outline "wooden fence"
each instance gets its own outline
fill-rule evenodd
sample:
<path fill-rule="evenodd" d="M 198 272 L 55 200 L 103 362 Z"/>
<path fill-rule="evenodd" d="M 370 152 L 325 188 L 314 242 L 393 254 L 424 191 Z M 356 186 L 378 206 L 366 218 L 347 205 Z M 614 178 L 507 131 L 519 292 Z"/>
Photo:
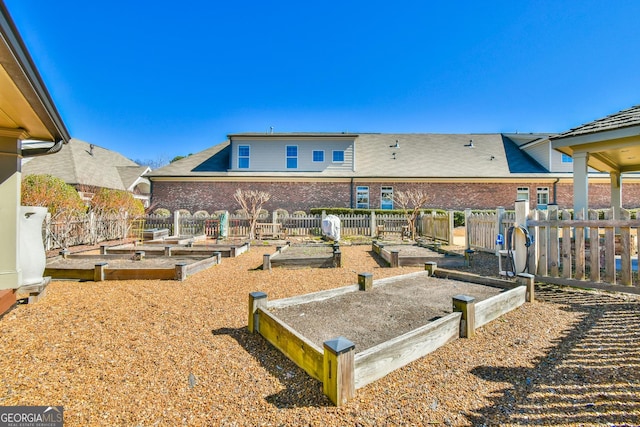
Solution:
<path fill-rule="evenodd" d="M 43 225 L 43 236 L 46 250 L 80 245 L 93 244 L 108 240 L 118 240 L 130 237 L 140 239 L 143 230 L 160 229 L 167 229 L 169 235 L 176 236 L 183 235 L 205 235 L 211 238 L 219 238 L 221 229 L 219 216 L 189 216 L 177 211 L 168 216 L 148 215 L 134 221 L 119 217 L 107 218 L 97 218 L 91 213 L 69 221 L 56 221 L 46 220 Z M 360 236 L 377 237 L 378 226 L 383 226 L 386 233 L 395 232 L 401 235 L 408 223 L 404 215 L 377 215 L 373 211 L 370 215 L 338 215 L 341 222 L 341 236 Z M 269 221 L 280 226 L 287 236 L 322 236 L 321 226 L 324 215 L 317 215 L 267 216 L 260 217 L 259 221 Z M 453 212 L 422 214 L 416 222 L 417 235 L 449 244 L 453 242 Z M 228 215 L 227 237 L 243 238 L 249 235 L 250 224 L 246 216 L 234 213 Z"/>
<path fill-rule="evenodd" d="M 503 248 L 497 248 L 496 241 L 499 234 L 505 236 L 505 230 L 507 230 L 515 223 L 515 212 L 511 211 L 505 211 L 504 208 L 499 207 L 495 211 L 473 212 L 469 209 L 465 210 L 466 244 L 467 248 L 484 252 L 491 252 L 495 253 L 497 250 Z"/>
<path fill-rule="evenodd" d="M 529 249 L 529 271 L 535 272 L 537 279 L 556 284 L 573 285 L 580 282 L 584 286 L 599 287 L 598 283 L 603 282 L 610 284 L 605 289 L 612 289 L 610 285 L 634 286 L 638 286 L 637 240 L 640 220 L 631 220 L 629 211 L 621 209 L 618 219 L 614 219 L 613 209 L 605 211 L 605 219 L 599 219 L 599 212 L 590 209 L 586 218 L 578 213 L 574 219 L 567 210 L 559 212 L 553 208 L 547 211 L 534 211 L 529 214 L 527 224 L 530 234 L 534 236 L 534 243 Z"/>

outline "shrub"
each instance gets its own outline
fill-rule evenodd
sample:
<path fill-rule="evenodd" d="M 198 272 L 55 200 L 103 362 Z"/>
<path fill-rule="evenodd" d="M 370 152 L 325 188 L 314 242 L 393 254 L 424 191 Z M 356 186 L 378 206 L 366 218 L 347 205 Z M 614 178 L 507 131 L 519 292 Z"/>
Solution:
<path fill-rule="evenodd" d="M 297 210 L 299 211 L 294 211 L 292 215 L 295 216 L 305 216 L 307 215 L 305 211 Z"/>
<path fill-rule="evenodd" d="M 21 204 L 27 206 L 40 206 L 47 207 L 53 219 L 61 216 L 69 218 L 86 212 L 87 208 L 77 192 L 72 186 L 65 183 L 62 179 L 48 175 L 28 175 L 23 178 L 21 185 Z"/>
<path fill-rule="evenodd" d="M 284 209 L 279 208 L 274 211 L 278 218 L 288 217 L 289 215 L 288 211 Z"/>
<path fill-rule="evenodd" d="M 191 216 L 191 212 L 189 210 L 185 209 L 179 209 L 178 212 L 180 216 L 184 216 L 189 217 Z"/>
<path fill-rule="evenodd" d="M 152 212 L 156 215 L 164 217 L 168 217 L 171 216 L 171 212 L 168 209 L 164 208 L 159 208 Z"/>
<path fill-rule="evenodd" d="M 196 211 L 193 215 L 193 217 L 198 218 L 208 217 L 210 216 L 208 212 L 204 210 L 198 210 L 200 211 Z"/>
<path fill-rule="evenodd" d="M 142 202 L 134 197 L 131 193 L 123 190 L 116 190 L 114 189 L 100 188 L 90 202 L 91 210 L 95 213 L 101 215 L 126 215 L 131 219 L 139 218 L 144 216 L 144 207 Z"/>

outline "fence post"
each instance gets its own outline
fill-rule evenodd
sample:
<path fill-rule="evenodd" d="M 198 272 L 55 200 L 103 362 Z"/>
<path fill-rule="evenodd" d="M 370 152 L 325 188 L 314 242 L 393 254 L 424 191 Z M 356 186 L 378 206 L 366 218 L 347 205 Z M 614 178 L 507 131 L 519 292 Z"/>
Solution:
<path fill-rule="evenodd" d="M 454 241 L 454 211 L 452 210 L 448 210 L 448 233 L 447 231 L 448 239 L 448 245 L 453 245 Z"/>
<path fill-rule="evenodd" d="M 175 212 L 174 210 L 174 225 L 173 223 L 174 236 L 180 236 L 180 213 L 177 209 Z"/>
<path fill-rule="evenodd" d="M 376 225 L 377 221 L 375 211 L 372 210 L 371 212 L 370 227 L 370 235 L 371 237 L 375 237 L 376 235 Z"/>
<path fill-rule="evenodd" d="M 469 218 L 470 218 L 472 211 L 469 207 L 464 210 L 465 232 L 465 245 L 466 249 L 470 249 L 471 247 L 470 241 L 471 229 Z"/>
<path fill-rule="evenodd" d="M 47 251 L 51 250 L 51 229 L 50 231 L 51 223 L 51 214 L 47 213 L 45 217 L 44 226 L 45 224 L 45 247 Z"/>
<path fill-rule="evenodd" d="M 496 236 L 501 233 L 504 237 L 504 227 L 502 222 L 505 212 L 505 208 L 499 205 L 496 209 Z"/>

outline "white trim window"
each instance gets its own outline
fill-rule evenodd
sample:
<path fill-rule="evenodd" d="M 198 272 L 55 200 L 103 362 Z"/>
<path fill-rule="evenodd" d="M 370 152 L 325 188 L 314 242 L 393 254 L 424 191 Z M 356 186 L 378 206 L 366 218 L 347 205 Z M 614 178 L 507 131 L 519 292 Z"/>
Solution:
<path fill-rule="evenodd" d="M 237 161 L 239 170 L 240 169 L 248 169 L 250 166 L 250 146 L 248 145 L 242 145 L 238 146 L 238 156 Z"/>
<path fill-rule="evenodd" d="M 381 189 L 381 204 L 380 208 L 383 209 L 392 209 L 394 208 L 393 197 L 393 187 L 389 186 L 382 186 Z"/>
<path fill-rule="evenodd" d="M 547 187 L 537 187 L 537 207 L 540 209 L 546 209 L 548 204 L 549 204 L 549 188 Z"/>
<path fill-rule="evenodd" d="M 335 163 L 342 163 L 344 162 L 345 154 L 344 150 L 333 150 L 332 153 L 332 162 Z"/>
<path fill-rule="evenodd" d="M 518 187 L 517 190 L 516 196 L 516 200 L 529 200 L 529 188 L 527 187 Z"/>
<path fill-rule="evenodd" d="M 297 169 L 298 167 L 298 146 L 286 146 L 286 168 L 289 169 Z"/>
<path fill-rule="evenodd" d="M 324 150 L 313 150 L 312 155 L 312 161 L 315 163 L 320 163 L 324 162 L 324 154 L 325 154 Z"/>
<path fill-rule="evenodd" d="M 356 208 L 361 209 L 369 209 L 369 186 L 356 186 Z"/>

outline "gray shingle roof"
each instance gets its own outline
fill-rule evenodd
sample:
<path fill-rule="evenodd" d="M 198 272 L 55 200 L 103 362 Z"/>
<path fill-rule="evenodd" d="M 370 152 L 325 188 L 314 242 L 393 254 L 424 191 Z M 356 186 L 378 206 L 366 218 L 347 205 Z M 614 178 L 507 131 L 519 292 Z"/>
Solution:
<path fill-rule="evenodd" d="M 147 177 L 262 176 L 284 177 L 288 176 L 309 177 L 362 177 L 411 178 L 497 178 L 512 177 L 516 174 L 545 174 L 549 172 L 519 148 L 513 140 L 503 134 L 397 134 L 361 133 L 355 135 L 355 171 L 339 171 L 328 169 L 321 172 L 228 172 L 230 151 L 230 142 L 228 141 L 148 173 Z M 519 144 L 541 138 L 539 134 L 528 136 L 520 136 Z M 283 134 L 275 134 L 268 137 L 278 138 Z M 399 144 L 398 148 L 392 147 L 397 139 Z M 313 134 L 320 139 L 324 134 Z M 300 135 L 293 133 L 286 136 Z"/>
<path fill-rule="evenodd" d="M 593 133 L 635 126 L 640 126 L 640 105 L 637 105 L 625 110 L 623 110 L 600 119 L 587 123 L 552 137 L 552 139 L 557 139 Z"/>
<path fill-rule="evenodd" d="M 127 190 L 147 168 L 141 166 L 118 153 L 83 141 L 72 138 L 68 144 L 58 153 L 50 155 L 25 159 L 22 168 L 23 175 L 34 174 L 48 174 L 61 178 L 67 183 L 73 185 L 85 185 L 123 190 Z"/>

